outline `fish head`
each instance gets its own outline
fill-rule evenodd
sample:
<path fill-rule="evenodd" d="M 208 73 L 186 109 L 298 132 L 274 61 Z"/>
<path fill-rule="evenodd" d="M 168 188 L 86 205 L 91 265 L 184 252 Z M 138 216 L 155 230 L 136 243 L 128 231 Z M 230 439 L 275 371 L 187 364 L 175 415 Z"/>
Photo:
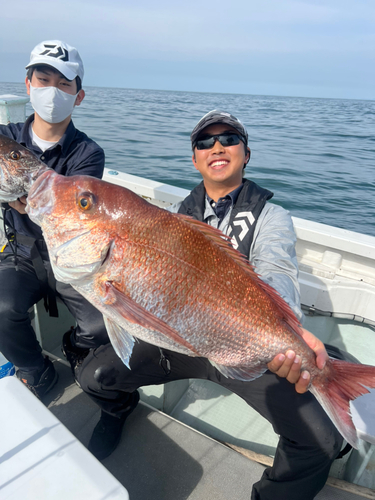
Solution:
<path fill-rule="evenodd" d="M 118 187 L 90 176 L 73 176 L 65 177 L 51 170 L 42 174 L 34 183 L 29 193 L 26 210 L 29 216 L 33 221 L 41 226 L 48 249 L 52 267 L 56 277 L 60 281 L 77 286 L 90 279 L 99 272 L 109 256 L 113 240 L 118 232 L 118 222 L 124 212 L 116 202 L 116 191 Z"/>
<path fill-rule="evenodd" d="M 6 136 L 0 135 L 0 202 L 11 202 L 22 196 L 27 194 L 35 178 L 49 168 L 43 163 L 30 151 L 12 139 Z"/>

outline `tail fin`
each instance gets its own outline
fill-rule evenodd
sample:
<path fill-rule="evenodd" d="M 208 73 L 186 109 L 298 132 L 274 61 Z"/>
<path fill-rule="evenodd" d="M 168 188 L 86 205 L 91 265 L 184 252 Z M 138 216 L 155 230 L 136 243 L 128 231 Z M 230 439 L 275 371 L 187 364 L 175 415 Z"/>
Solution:
<path fill-rule="evenodd" d="M 320 377 L 318 374 L 311 383 L 310 390 L 317 399 L 342 435 L 347 442 L 357 449 L 358 447 L 358 439 L 355 427 L 351 418 L 349 402 L 369 392 L 368 388 L 375 388 L 375 366 L 350 363 L 346 361 L 330 359 Z"/>

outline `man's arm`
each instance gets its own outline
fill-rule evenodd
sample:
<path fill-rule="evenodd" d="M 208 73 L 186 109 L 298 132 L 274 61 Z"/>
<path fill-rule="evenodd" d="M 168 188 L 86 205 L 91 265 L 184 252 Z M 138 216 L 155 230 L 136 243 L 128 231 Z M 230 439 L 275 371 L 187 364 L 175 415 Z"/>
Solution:
<path fill-rule="evenodd" d="M 21 129 L 23 124 L 21 123 L 15 124 L 11 123 L 7 125 L 0 125 L 0 135 L 3 135 L 15 140 L 17 140 L 17 138 Z"/>
<path fill-rule="evenodd" d="M 300 321 L 304 320 L 300 305 L 300 292 L 298 278 L 298 264 L 295 249 L 296 237 L 292 221 L 288 212 L 282 208 L 273 204 L 267 203 L 264 208 L 258 220 L 255 228 L 253 242 L 250 251 L 249 260 L 253 266 L 256 273 L 260 275 L 261 279 L 267 283 L 275 289 L 289 305 Z"/>
<path fill-rule="evenodd" d="M 258 221 L 250 254 L 250 259 L 257 273 L 261 275 L 262 279 L 276 289 L 293 310 L 298 318 L 302 321 L 303 315 L 300 306 L 300 295 L 298 279 L 298 265 L 295 250 L 296 238 L 291 218 L 285 210 L 275 205 L 267 204 Z M 297 392 L 302 393 L 307 392 L 310 381 L 310 374 L 306 371 L 301 372 L 301 359 L 293 350 L 286 353 L 277 355 L 268 365 L 270 371 L 294 384 Z M 328 357 L 324 344 L 311 333 L 302 328 L 303 338 L 317 356 L 316 360 L 318 368 L 323 369 Z"/>

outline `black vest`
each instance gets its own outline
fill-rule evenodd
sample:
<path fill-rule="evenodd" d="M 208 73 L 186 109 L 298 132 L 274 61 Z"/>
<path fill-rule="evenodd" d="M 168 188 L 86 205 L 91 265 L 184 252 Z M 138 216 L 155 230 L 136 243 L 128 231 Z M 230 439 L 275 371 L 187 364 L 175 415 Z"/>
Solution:
<path fill-rule="evenodd" d="M 273 198 L 273 193 L 267 190 L 262 188 L 252 181 L 245 179 L 243 185 L 231 214 L 229 224 L 228 236 L 232 237 L 232 245 L 248 258 L 253 238 L 256 222 L 267 200 Z M 206 192 L 202 181 L 199 185 L 195 187 L 189 195 L 184 200 L 178 212 L 192 217 L 197 220 L 204 222 L 205 200 Z"/>

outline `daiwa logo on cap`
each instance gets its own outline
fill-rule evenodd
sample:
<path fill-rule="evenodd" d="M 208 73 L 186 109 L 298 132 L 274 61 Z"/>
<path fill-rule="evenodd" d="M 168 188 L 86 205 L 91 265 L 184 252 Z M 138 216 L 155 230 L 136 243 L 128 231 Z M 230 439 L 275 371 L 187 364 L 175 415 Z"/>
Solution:
<path fill-rule="evenodd" d="M 39 54 L 44 57 L 44 55 L 60 59 L 63 61 L 69 61 L 69 55 L 68 51 L 60 46 L 56 45 L 44 44 L 45 50 Z"/>

